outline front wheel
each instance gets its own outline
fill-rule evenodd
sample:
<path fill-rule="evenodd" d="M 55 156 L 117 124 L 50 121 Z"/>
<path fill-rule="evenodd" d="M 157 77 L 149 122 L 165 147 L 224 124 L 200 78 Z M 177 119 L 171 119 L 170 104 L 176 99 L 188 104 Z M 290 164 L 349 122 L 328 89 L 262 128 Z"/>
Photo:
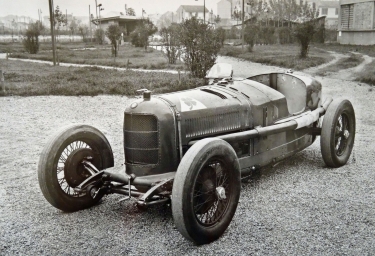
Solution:
<path fill-rule="evenodd" d="M 323 120 L 321 136 L 321 150 L 323 159 L 327 166 L 332 167 L 339 167 L 346 164 L 350 156 L 354 143 L 356 127 L 355 114 L 351 101 L 335 99 L 329 106 Z"/>
<path fill-rule="evenodd" d="M 229 225 L 233 217 L 236 210 L 240 194 L 240 169 L 238 160 L 235 152 L 231 146 L 226 142 L 219 139 L 210 138 L 201 140 L 193 145 L 187 152 L 182 159 L 176 173 L 172 191 L 172 211 L 175 224 L 177 228 L 184 237 L 198 244 L 203 244 L 211 242 L 217 239 L 222 235 Z"/>
<path fill-rule="evenodd" d="M 38 178 L 40 187 L 44 196 L 50 204 L 59 209 L 65 211 L 75 211 L 90 207 L 99 201 L 102 196 L 100 193 L 94 199 L 90 194 L 85 191 L 79 192 L 73 190 L 86 179 L 92 175 L 82 164 L 83 160 L 88 160 L 99 170 L 111 167 L 114 165 L 113 155 L 111 147 L 108 141 L 102 133 L 93 127 L 86 125 L 72 125 L 59 132 L 53 137 L 50 140 L 45 147 L 40 157 L 38 168 Z"/>

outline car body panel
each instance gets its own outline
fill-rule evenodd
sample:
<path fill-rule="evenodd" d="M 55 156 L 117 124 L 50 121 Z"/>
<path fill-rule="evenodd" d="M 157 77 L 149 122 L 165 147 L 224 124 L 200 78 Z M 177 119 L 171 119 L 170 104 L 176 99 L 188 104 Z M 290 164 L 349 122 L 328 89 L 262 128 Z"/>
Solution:
<path fill-rule="evenodd" d="M 300 76 L 288 73 L 271 73 L 253 76 L 246 79 L 228 79 L 221 77 L 208 85 L 188 90 L 146 97 L 137 100 L 125 109 L 125 119 L 131 116 L 154 115 L 158 121 L 158 134 L 159 142 L 158 146 L 159 162 L 155 164 L 126 162 L 126 173 L 144 176 L 176 171 L 177 167 L 182 156 L 191 147 L 190 142 L 209 137 L 214 137 L 248 131 L 262 127 L 271 127 L 276 124 L 292 118 L 302 113 L 313 111 L 321 104 L 321 84 L 313 78 Z M 247 139 L 232 140 L 229 142 L 238 155 L 242 171 L 257 165 L 262 166 L 279 161 L 305 148 L 313 142 L 313 137 L 310 132 L 311 124 L 306 127 L 294 130 L 287 130 L 265 136 L 257 136 Z M 124 148 L 127 149 L 126 139 Z M 140 152 L 146 153 L 149 151 L 145 150 Z"/>

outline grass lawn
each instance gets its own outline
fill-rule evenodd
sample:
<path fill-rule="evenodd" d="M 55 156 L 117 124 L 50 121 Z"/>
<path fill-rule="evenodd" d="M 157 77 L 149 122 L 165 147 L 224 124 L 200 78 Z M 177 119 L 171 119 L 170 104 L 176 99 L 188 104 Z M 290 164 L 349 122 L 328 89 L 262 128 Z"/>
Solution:
<path fill-rule="evenodd" d="M 366 65 L 364 69 L 360 72 L 356 74 L 357 76 L 356 80 L 362 82 L 373 85 L 375 86 L 375 61 L 372 61 L 370 64 Z"/>
<path fill-rule="evenodd" d="M 73 67 L 53 66 L 45 64 L 31 64 L 26 62 L 9 60 L 0 60 L 0 66 L 5 73 L 4 75 L 6 88 L 6 93 L 0 92 L 0 96 L 7 96 L 14 95 L 25 96 L 48 95 L 90 95 L 92 96 L 100 94 L 135 95 L 138 89 L 146 88 L 156 93 L 162 93 L 192 88 L 203 85 L 204 80 L 192 78 L 189 75 L 181 74 L 180 79 L 178 74 L 174 74 L 157 72 L 146 72 L 124 71 L 110 70 L 93 67 L 94 68 L 81 68 Z"/>
<path fill-rule="evenodd" d="M 359 54 L 351 54 L 350 56 L 339 60 L 339 61 L 317 72 L 316 75 L 324 76 L 328 73 L 333 72 L 338 72 L 338 71 L 354 67 L 360 64 L 365 59 Z"/>
<path fill-rule="evenodd" d="M 298 45 L 255 45 L 253 51 L 254 52 L 248 52 L 245 45 L 243 50 L 238 46 L 224 46 L 221 50 L 220 54 L 226 56 L 230 56 L 239 58 L 247 60 L 254 62 L 277 66 L 286 68 L 290 68 L 296 70 L 302 70 L 311 67 L 317 66 L 322 64 L 328 62 L 333 59 L 326 51 L 319 49 L 313 45 L 310 46 L 309 57 L 305 59 L 299 58 L 300 49 Z"/>
<path fill-rule="evenodd" d="M 163 53 L 150 47 L 149 47 L 146 52 L 144 48 L 137 48 L 129 44 L 122 44 L 120 46 L 117 59 L 112 57 L 111 49 L 111 45 L 97 45 L 92 43 L 72 42 L 66 43 L 57 43 L 57 49 L 58 61 L 68 63 L 88 64 L 121 67 L 149 69 L 184 69 L 184 64 L 180 61 L 176 64 L 168 64 L 167 59 Z M 25 52 L 21 43 L 2 43 L 0 46 L 0 51 L 12 53 L 11 57 L 20 58 L 44 60 L 49 61 L 53 61 L 51 43 L 41 43 L 39 54 L 29 54 Z"/>
<path fill-rule="evenodd" d="M 341 45 L 337 43 L 333 44 L 324 44 L 317 46 L 318 48 L 323 49 L 328 51 L 332 51 L 346 54 L 350 52 L 357 52 L 363 54 L 368 55 L 372 57 L 375 57 L 375 45 L 371 45 L 367 46 L 363 45 Z"/>

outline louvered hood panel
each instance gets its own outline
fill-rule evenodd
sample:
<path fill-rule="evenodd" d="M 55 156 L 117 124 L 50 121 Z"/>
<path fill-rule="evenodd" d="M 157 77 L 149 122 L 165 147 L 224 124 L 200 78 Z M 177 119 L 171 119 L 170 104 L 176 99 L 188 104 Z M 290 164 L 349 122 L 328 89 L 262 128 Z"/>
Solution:
<path fill-rule="evenodd" d="M 177 110 L 181 113 L 181 134 L 183 139 L 182 143 L 185 145 L 191 140 L 198 138 L 207 137 L 247 129 L 252 126 L 252 118 L 249 103 L 244 96 L 239 95 L 238 92 L 232 91 L 224 87 L 214 86 L 207 86 L 181 92 L 160 95 L 159 97 L 166 99 L 175 105 Z"/>

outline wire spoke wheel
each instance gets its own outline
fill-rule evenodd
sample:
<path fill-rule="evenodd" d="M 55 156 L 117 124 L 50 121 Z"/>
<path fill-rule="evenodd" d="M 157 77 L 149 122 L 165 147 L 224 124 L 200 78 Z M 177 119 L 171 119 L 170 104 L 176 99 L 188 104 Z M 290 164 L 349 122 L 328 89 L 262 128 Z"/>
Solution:
<path fill-rule="evenodd" d="M 347 115 L 346 114 L 342 114 L 337 120 L 335 138 L 335 145 L 336 155 L 341 156 L 344 152 L 348 142 L 349 134 L 350 136 L 349 127 L 349 119 Z"/>
<path fill-rule="evenodd" d="M 178 168 L 173 185 L 172 194 L 172 211 L 175 224 L 180 233 L 188 239 L 198 244 L 208 243 L 217 239 L 223 234 L 229 225 L 236 210 L 240 193 L 240 169 L 238 160 L 235 152 L 228 142 L 214 138 L 208 139 L 203 139 L 193 145 L 186 153 L 182 159 Z"/>
<path fill-rule="evenodd" d="M 347 100 L 343 100 L 335 99 L 329 106 L 324 116 L 321 137 L 321 150 L 323 159 L 327 166 L 334 167 L 339 167 L 347 163 L 351 153 L 354 144 L 356 123 L 355 120 L 355 113 L 352 104 Z"/>
<path fill-rule="evenodd" d="M 203 225 L 208 226 L 212 225 L 221 219 L 228 205 L 229 201 L 227 197 L 229 195 L 230 191 L 229 175 L 228 170 L 221 161 L 217 160 L 210 163 L 201 170 L 198 176 L 194 187 L 193 198 L 194 210 L 197 220 Z M 217 191 L 220 190 L 221 194 Z"/>
<path fill-rule="evenodd" d="M 83 163 L 84 160 L 90 161 L 99 171 L 113 166 L 113 154 L 109 143 L 103 134 L 98 130 L 93 127 L 86 125 L 72 125 L 62 130 L 52 137 L 45 147 L 40 157 L 38 168 L 38 178 L 40 187 L 45 197 L 49 203 L 55 207 L 64 211 L 77 211 L 91 206 L 98 202 L 103 195 L 102 194 L 94 198 L 90 194 L 85 191 L 78 192 L 73 189 L 96 172 L 86 168 Z"/>
<path fill-rule="evenodd" d="M 61 189 L 68 195 L 74 197 L 81 197 L 86 195 L 85 191 L 78 193 L 73 189 L 86 179 L 92 175 L 88 171 L 84 169 L 82 163 L 75 168 L 70 168 L 72 164 L 73 158 L 77 158 L 77 152 L 83 152 L 82 148 L 83 149 L 87 149 L 91 150 L 91 147 L 86 143 L 82 141 L 74 141 L 67 146 L 62 152 L 59 158 L 56 168 L 56 173 L 57 179 Z M 83 159 L 75 159 L 75 161 L 85 160 Z"/>

